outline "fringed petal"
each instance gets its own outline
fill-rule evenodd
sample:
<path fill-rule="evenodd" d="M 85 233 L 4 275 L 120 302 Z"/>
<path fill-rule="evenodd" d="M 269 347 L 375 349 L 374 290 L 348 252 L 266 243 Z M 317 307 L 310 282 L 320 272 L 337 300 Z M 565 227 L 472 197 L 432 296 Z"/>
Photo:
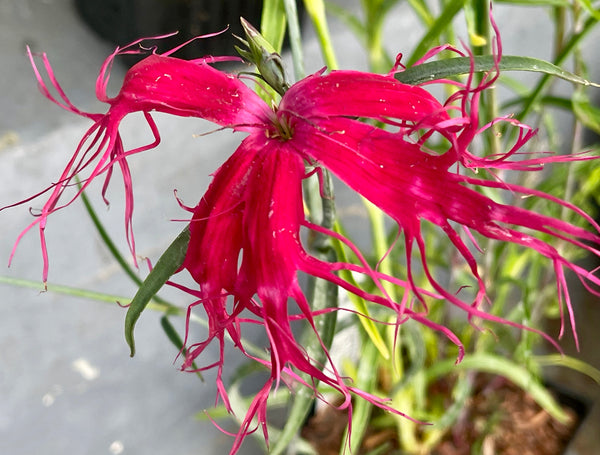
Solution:
<path fill-rule="evenodd" d="M 161 140 L 150 112 L 158 111 L 181 116 L 194 116 L 214 122 L 222 126 L 249 131 L 271 122 L 274 115 L 271 109 L 249 88 L 236 76 L 214 69 L 208 63 L 211 59 L 188 61 L 163 55 L 153 53 L 132 67 L 127 73 L 119 94 L 113 98 L 107 98 L 106 89 L 113 61 L 118 55 L 143 52 L 127 46 L 110 55 L 103 64 L 96 85 L 98 99 L 111 104 L 107 114 L 98 114 L 81 111 L 72 104 L 58 82 L 45 54 L 40 55 L 52 87 L 59 97 L 54 96 L 44 81 L 32 54 L 28 49 L 30 59 L 41 91 L 47 98 L 63 108 L 94 121 L 94 125 L 88 130 L 58 180 L 43 192 L 50 191 L 50 195 L 36 219 L 19 235 L 12 252 L 11 260 L 23 235 L 36 225 L 39 229 L 43 260 L 43 282 L 47 281 L 49 265 L 44 231 L 47 220 L 50 214 L 74 201 L 95 178 L 102 174 L 106 174 L 103 190 L 104 195 L 111 177 L 114 164 L 119 164 L 126 192 L 125 230 L 132 256 L 136 261 L 134 236 L 132 231 L 133 193 L 130 173 L 126 157 L 156 147 Z M 146 145 L 129 150 L 125 149 L 119 133 L 119 127 L 123 118 L 134 112 L 143 112 L 155 140 Z M 82 178 L 82 189 L 61 206 L 57 205 L 65 190 L 73 184 L 73 178 L 87 168 L 92 168 L 88 175 Z M 32 199 L 27 198 L 19 203 L 24 203 Z"/>
<path fill-rule="evenodd" d="M 556 272 L 560 300 L 566 302 L 570 316 L 572 311 L 566 290 L 563 267 L 571 269 L 583 280 L 595 285 L 600 285 L 600 278 L 573 263 L 561 255 L 555 247 L 539 237 L 546 233 L 561 241 L 566 241 L 599 257 L 600 251 L 584 242 L 600 243 L 600 235 L 564 222 L 523 208 L 498 203 L 475 190 L 475 185 L 495 187 L 514 193 L 542 197 L 573 210 L 598 229 L 597 225 L 586 215 L 575 207 L 557 198 L 516 185 L 471 178 L 448 171 L 445 157 L 432 155 L 421 151 L 419 146 L 404 139 L 401 135 L 388 132 L 350 119 L 338 118 L 321 122 L 318 129 L 309 122 L 295 123 L 295 146 L 300 154 L 309 157 L 318 164 L 329 169 L 347 184 L 389 215 L 398 223 L 406 243 L 407 264 L 410 264 L 413 241 L 417 242 L 424 270 L 428 273 L 427 250 L 421 235 L 420 220 L 426 220 L 442 228 L 466 262 L 479 286 L 474 301 L 469 304 L 461 301 L 449 290 L 443 289 L 429 273 L 428 278 L 436 291 L 471 315 L 506 323 L 493 316 L 477 310 L 485 295 L 485 287 L 478 271 L 476 258 L 449 222 L 457 223 L 492 239 L 518 244 L 535 250 L 551 260 Z M 409 272 L 408 280 L 414 292 L 418 295 Z"/>
<path fill-rule="evenodd" d="M 409 122 L 420 127 L 435 128 L 436 125 L 449 119 L 447 111 L 433 96 L 422 88 L 401 83 L 390 76 L 354 71 L 343 71 L 339 70 L 325 75 L 317 73 L 303 79 L 292 86 L 284 95 L 279 106 L 279 111 L 318 124 L 319 119 L 341 116 L 348 117 L 355 116 L 375 119 L 388 123 L 402 125 Z"/>
<path fill-rule="evenodd" d="M 127 72 L 121 90 L 115 98 L 109 100 L 113 110 L 122 110 L 126 113 L 138 111 L 150 112 L 154 110 L 180 116 L 189 116 L 202 118 L 226 127 L 234 127 L 240 129 L 264 124 L 272 116 L 272 112 L 260 97 L 236 76 L 215 69 L 202 60 L 196 61 L 189 61 L 167 56 L 152 54 L 135 65 Z"/>
<path fill-rule="evenodd" d="M 133 253 L 135 249 L 132 231 L 133 191 L 127 156 L 156 147 L 161 139 L 150 114 L 153 110 L 180 116 L 204 118 L 221 126 L 250 133 L 235 152 L 217 171 L 205 195 L 192 211 L 190 243 L 183 266 L 199 286 L 193 289 L 174 284 L 196 298 L 188 310 L 187 325 L 195 308 L 203 308 L 208 320 L 208 336 L 198 343 L 190 341 L 186 330 L 186 370 L 214 340 L 219 345 L 220 359 L 199 369 L 217 368 L 217 394 L 231 411 L 223 376 L 225 336 L 229 335 L 240 352 L 271 369 L 271 374 L 244 417 L 230 453 L 235 453 L 256 420 L 266 439 L 266 403 L 271 390 L 283 379 L 292 379 L 315 389 L 298 375 L 303 372 L 337 390 L 343 397 L 342 407 L 351 409 L 351 394 L 357 395 L 386 410 L 403 415 L 384 400 L 348 385 L 332 363 L 324 343 L 325 365 L 318 364 L 295 339 L 290 322 L 303 318 L 319 337 L 314 320 L 316 315 L 298 283 L 298 272 L 325 279 L 368 301 L 396 312 L 396 325 L 410 318 L 442 333 L 459 348 L 458 361 L 465 354 L 461 341 L 450 329 L 429 320 L 426 311 L 416 311 L 410 304 L 417 298 L 445 299 L 464 311 L 467 315 L 524 328 L 479 309 L 485 297 L 485 286 L 478 269 L 476 248 L 466 244 L 456 226 L 492 239 L 531 248 L 551 260 L 556 274 L 559 297 L 566 304 L 573 331 L 575 326 L 564 270 L 570 269 L 588 286 L 600 286 L 600 278 L 563 257 L 551 237 L 600 256 L 600 235 L 521 207 L 505 205 L 481 194 L 480 186 L 545 199 L 577 213 L 599 231 L 600 227 L 582 211 L 564 201 L 537 191 L 504 182 L 478 179 L 456 172 L 460 168 L 508 169 L 526 171 L 540 169 L 546 162 L 594 159 L 588 156 L 568 157 L 545 156 L 513 159 L 535 132 L 513 120 L 499 118 L 481 128 L 478 113 L 480 93 L 493 83 L 498 74 L 489 74 L 476 85 L 472 73 L 444 105 L 422 88 L 399 83 L 391 74 L 383 75 L 352 71 L 319 72 L 294 84 L 283 96 L 276 113 L 237 77 L 212 68 L 209 63 L 220 58 L 187 61 L 154 52 L 130 69 L 117 96 L 110 98 L 105 94 L 112 63 L 117 55 L 142 52 L 131 46 L 115 50 L 103 64 L 96 85 L 97 98 L 111 105 L 106 114 L 86 113 L 75 107 L 63 92 L 45 55 L 41 59 L 57 97 L 51 93 L 29 53 L 43 95 L 61 107 L 94 121 L 56 182 L 40 194 L 51 192 L 37 219 L 25 229 L 16 242 L 31 228 L 38 226 L 44 259 L 43 279 L 47 280 L 48 262 L 44 232 L 48 215 L 77 199 L 82 189 L 60 206 L 60 198 L 80 172 L 88 171 L 82 182 L 83 190 L 99 175 L 105 174 L 104 194 L 116 163 L 120 168 L 126 191 L 125 232 Z M 305 160 L 314 166 L 327 168 L 396 221 L 406 246 L 407 279 L 385 275 L 369 265 L 357 248 L 340 234 L 312 224 L 304 218 L 302 195 Z M 427 247 L 422 234 L 423 221 L 439 227 L 464 260 L 477 284 L 473 301 L 466 302 L 440 284 L 429 268 Z M 356 264 L 320 261 L 306 253 L 300 239 L 300 226 L 331 236 L 346 245 L 358 259 Z M 469 148 L 477 135 L 498 121 L 509 121 L 521 130 L 512 148 L 495 156 L 477 157 Z M 128 151 L 119 136 L 120 121 L 132 112 L 143 112 L 154 138 L 151 143 Z M 245 351 L 241 331 L 244 323 L 263 325 L 269 345 L 269 359 L 259 359 Z M 376 290 L 368 292 L 336 274 L 342 270 L 359 273 L 371 281 Z M 421 258 L 420 266 L 431 287 L 425 290 L 416 285 L 411 266 L 413 253 Z M 450 144 L 444 154 L 427 151 L 425 144 L 433 134 L 441 134 Z M 386 282 L 405 290 L 400 303 L 391 299 L 386 291 Z M 394 133 L 360 122 L 357 117 L 373 119 L 393 127 Z M 300 313 L 290 315 L 290 302 L 295 303 Z M 497 62 L 502 54 L 498 40 Z"/>
<path fill-rule="evenodd" d="M 295 150 L 289 148 L 289 142 L 269 139 L 266 135 L 252 135 L 245 139 L 234 155 L 217 171 L 207 192 L 195 209 L 191 227 L 190 244 L 184 266 L 199 284 L 201 290 L 195 292 L 209 319 L 209 338 L 191 347 L 184 365 L 190 365 L 212 339 L 222 340 L 222 334 L 241 322 L 257 322 L 264 326 L 269 345 L 270 361 L 265 363 L 271 370 L 270 378 L 253 402 L 242 422 L 232 453 L 239 447 L 244 436 L 249 434 L 254 417 L 265 432 L 266 402 L 272 386 L 277 387 L 283 375 L 290 375 L 310 388 L 315 386 L 301 381 L 295 372 L 302 372 L 338 391 L 344 398 L 343 407 L 351 407 L 351 394 L 355 394 L 387 410 L 400 414 L 399 410 L 392 409 L 384 400 L 347 385 L 330 360 L 326 347 L 320 342 L 328 360 L 327 366 L 317 365 L 294 336 L 290 322 L 298 317 L 289 314 L 289 302 L 294 301 L 301 314 L 319 337 L 311 308 L 300 287 L 297 276 L 300 271 L 327 279 L 373 301 L 396 309 L 400 306 L 382 297 L 368 294 L 338 278 L 334 272 L 343 268 L 352 268 L 351 264 L 332 264 L 320 261 L 308 255 L 301 245 L 299 235 L 300 225 L 312 226 L 305 222 L 302 204 L 302 181 L 305 176 L 304 163 Z M 235 302 L 234 308 L 246 310 L 255 319 L 243 319 L 243 313 L 231 314 L 226 312 L 227 295 Z M 355 270 L 372 275 L 376 280 L 381 276 L 366 266 Z M 427 324 L 446 333 L 452 341 L 459 342 L 451 332 L 434 324 Z M 234 341 L 244 352 L 240 333 L 235 331 Z"/>

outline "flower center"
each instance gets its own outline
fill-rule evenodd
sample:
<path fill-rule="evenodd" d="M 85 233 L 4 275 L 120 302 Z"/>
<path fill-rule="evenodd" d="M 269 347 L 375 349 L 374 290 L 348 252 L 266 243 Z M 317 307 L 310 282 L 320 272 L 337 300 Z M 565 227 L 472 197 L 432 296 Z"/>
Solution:
<path fill-rule="evenodd" d="M 286 141 L 292 138 L 293 134 L 293 128 L 289 121 L 288 116 L 278 116 L 278 118 L 273 124 L 273 128 L 269 128 L 266 133 L 267 137 L 275 139 L 276 137 L 282 141 Z"/>

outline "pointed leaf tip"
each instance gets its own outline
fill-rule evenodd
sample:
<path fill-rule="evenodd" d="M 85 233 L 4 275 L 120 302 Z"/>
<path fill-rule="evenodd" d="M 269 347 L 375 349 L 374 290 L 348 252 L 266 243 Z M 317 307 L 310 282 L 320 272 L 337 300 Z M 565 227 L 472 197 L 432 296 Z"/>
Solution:
<path fill-rule="evenodd" d="M 516 71 L 537 72 L 560 78 L 575 84 L 596 87 L 600 86 L 575 74 L 569 72 L 545 60 L 529 57 L 505 55 L 498 61 L 491 55 L 470 57 L 455 57 L 447 59 L 432 61 L 410 67 L 403 71 L 395 73 L 394 77 L 400 82 L 415 85 L 451 77 L 468 74 L 472 71 L 478 73 L 498 70 L 502 72 L 507 71 Z"/>
<path fill-rule="evenodd" d="M 128 309 L 125 319 L 125 338 L 130 348 L 130 355 L 132 358 L 135 354 L 135 342 L 133 334 L 135 325 L 142 312 L 150 301 L 168 280 L 181 266 L 185 258 L 190 237 L 189 225 L 180 233 L 163 254 L 148 275 L 136 293 Z"/>

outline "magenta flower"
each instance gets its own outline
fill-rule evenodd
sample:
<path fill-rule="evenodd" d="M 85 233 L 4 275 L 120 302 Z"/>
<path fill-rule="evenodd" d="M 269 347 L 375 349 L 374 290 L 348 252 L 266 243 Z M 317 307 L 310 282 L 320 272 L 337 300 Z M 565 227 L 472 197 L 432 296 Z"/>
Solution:
<path fill-rule="evenodd" d="M 271 369 L 271 377 L 254 399 L 231 450 L 236 453 L 255 416 L 266 435 L 266 398 L 281 379 L 301 381 L 297 372 L 303 372 L 339 391 L 345 398 L 342 408 L 351 406 L 350 398 L 353 393 L 395 413 L 384 400 L 350 386 L 332 364 L 316 365 L 295 338 L 290 327 L 289 301 L 295 302 L 303 317 L 314 327 L 314 314 L 298 283 L 299 271 L 329 281 L 369 301 L 396 310 L 400 321 L 409 317 L 446 334 L 463 352 L 461 342 L 449 330 L 428 320 L 426 312 L 417 312 L 408 304 L 414 296 L 445 299 L 473 316 L 514 325 L 479 309 L 486 290 L 477 268 L 477 260 L 454 226 L 460 226 L 489 238 L 533 248 L 553 262 L 559 290 L 574 323 L 563 270 L 570 269 L 583 280 L 600 285 L 599 278 L 563 257 L 554 246 L 541 238 L 546 234 L 599 255 L 599 251 L 588 244 L 600 242 L 598 234 L 532 211 L 495 202 L 477 191 L 482 186 L 543 198 L 577 212 L 598 230 L 598 226 L 576 207 L 541 192 L 502 182 L 475 178 L 456 171 L 458 165 L 494 168 L 524 169 L 561 158 L 549 157 L 526 161 L 509 160 L 530 135 L 526 133 L 512 150 L 502 157 L 476 158 L 468 149 L 479 130 L 476 101 L 480 88 L 467 85 L 445 106 L 423 88 L 399 83 L 393 76 L 351 71 L 318 72 L 301 80 L 287 90 L 276 108 L 271 108 L 238 77 L 212 68 L 210 58 L 187 61 L 154 53 L 130 69 L 116 98 L 108 98 L 105 90 L 110 66 L 116 55 L 134 51 L 119 48 L 104 62 L 97 84 L 97 97 L 110 105 L 107 114 L 93 114 L 80 111 L 70 103 L 60 87 L 45 56 L 42 61 L 59 98 L 53 97 L 35 68 L 42 93 L 58 105 L 94 121 L 55 185 L 38 218 L 20 235 L 37 225 L 41 233 L 45 280 L 49 269 L 43 233 L 48 215 L 72 202 L 74 198 L 59 206 L 60 197 L 77 173 L 90 169 L 83 186 L 105 173 L 105 189 L 115 164 L 120 167 L 127 192 L 126 233 L 133 253 L 135 248 L 131 226 L 134 196 L 126 157 L 159 145 L 159 134 L 149 113 L 159 111 L 181 116 L 196 116 L 248 134 L 234 153 L 215 173 L 212 183 L 196 207 L 192 207 L 191 237 L 184 265 L 199 287 L 188 291 L 198 299 L 190 308 L 201 305 L 209 320 L 209 334 L 205 341 L 190 346 L 183 366 L 187 368 L 215 339 L 221 348 L 220 361 L 204 368 L 218 367 L 217 387 L 225 405 L 230 406 L 221 377 L 225 333 L 247 356 L 242 338 L 242 323 L 263 324 L 270 346 L 270 361 L 259 360 Z M 388 276 L 370 267 L 348 239 L 308 222 L 303 212 L 302 183 L 308 168 L 326 168 L 390 216 L 398 224 L 406 246 L 408 275 L 403 278 Z M 474 301 L 465 301 L 439 283 L 429 270 L 427 259 L 430 254 L 420 232 L 423 221 L 439 225 L 465 261 L 479 285 Z M 346 243 L 356 254 L 361 263 L 325 262 L 306 253 L 300 238 L 301 227 L 323 232 Z M 120 121 L 128 114 L 139 111 L 144 113 L 156 141 L 146 146 L 126 151 L 118 132 Z M 346 269 L 367 276 L 382 292 L 370 293 L 340 278 L 336 272 Z M 415 246 L 432 290 L 417 288 L 409 268 Z M 426 149 L 425 139 L 437 133 L 451 144 L 443 154 Z M 401 303 L 391 300 L 383 290 L 385 280 L 407 290 Z M 371 118 L 394 128 L 392 132 L 360 121 L 356 118 Z"/>

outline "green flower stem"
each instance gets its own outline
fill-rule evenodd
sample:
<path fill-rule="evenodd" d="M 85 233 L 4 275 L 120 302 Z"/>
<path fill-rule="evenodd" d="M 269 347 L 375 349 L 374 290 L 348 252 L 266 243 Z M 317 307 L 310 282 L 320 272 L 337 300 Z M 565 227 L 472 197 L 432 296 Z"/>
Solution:
<path fill-rule="evenodd" d="M 123 256 L 105 228 L 93 207 L 85 191 L 82 191 L 80 196 L 86 210 L 93 224 L 105 245 L 111 254 L 126 274 L 136 285 L 141 286 L 143 282 L 142 280 Z M 167 305 L 173 306 L 156 294 L 152 299 L 157 302 Z M 77 181 L 78 187 L 82 188 L 78 178 Z"/>
<path fill-rule="evenodd" d="M 113 295 L 84 289 L 61 285 L 53 284 L 48 284 L 47 288 L 47 292 L 51 292 L 70 296 L 83 298 L 96 301 L 113 304 L 118 303 L 119 305 L 126 306 L 130 304 L 132 299 L 127 297 Z M 181 308 L 171 304 L 163 302 L 159 302 L 153 298 L 148 304 L 147 308 L 164 313 L 176 314 L 181 316 L 185 316 L 185 310 Z M 39 289 L 41 284 L 38 281 L 14 278 L 5 276 L 0 276 L 0 283 L 8 284 L 14 286 L 26 288 Z"/>
<path fill-rule="evenodd" d="M 339 68 L 333 47 L 326 16 L 325 7 L 323 0 L 304 0 L 304 4 L 309 15 L 314 25 L 326 65 L 331 71 Z"/>
<path fill-rule="evenodd" d="M 565 44 L 561 52 L 555 59 L 553 63 L 558 67 L 563 64 L 566 59 L 570 56 L 572 52 L 587 34 L 593 30 L 598 21 L 596 17 L 592 16 L 586 21 L 580 31 L 574 33 L 571 37 Z M 545 87 L 552 80 L 549 73 L 543 76 L 538 83 L 535 88 L 531 91 L 531 95 L 524 101 L 522 111 L 516 116 L 520 121 L 524 119 L 536 105 L 540 98 Z M 597 84 L 583 84 L 586 85 L 590 85 L 597 86 Z"/>
<path fill-rule="evenodd" d="M 385 217 L 382 211 L 373 204 L 367 200 L 363 199 L 364 204 L 367 210 L 368 216 L 372 231 L 373 251 L 374 256 L 379 263 L 377 269 L 384 274 L 392 276 L 393 274 L 391 263 L 386 257 L 388 255 L 390 247 L 387 240 L 387 235 L 384 222 Z M 395 287 L 392 283 L 385 281 L 381 284 L 392 300 L 397 300 L 397 295 Z"/>
<path fill-rule="evenodd" d="M 411 7 L 415 13 L 420 19 L 424 26 L 427 28 L 431 27 L 435 19 L 427 3 L 421 0 L 408 0 L 408 3 Z"/>
<path fill-rule="evenodd" d="M 48 292 L 77 297 L 99 302 L 113 304 L 117 304 L 124 307 L 130 305 L 133 299 L 128 297 L 114 295 L 68 286 L 53 284 L 49 283 L 45 292 Z M 186 317 L 187 309 L 165 302 L 160 302 L 153 298 L 146 304 L 146 309 L 156 311 L 168 315 L 172 315 L 182 317 Z M 39 281 L 16 278 L 0 275 L 0 283 L 18 287 L 40 290 L 40 285 Z M 243 345 L 249 353 L 260 358 L 267 359 L 264 349 L 263 349 L 248 341 L 243 338 Z M 208 328 L 208 324 L 206 320 L 191 313 L 190 321 Z M 233 343 L 228 334 L 226 334 L 227 339 Z"/>
<path fill-rule="evenodd" d="M 264 0 L 261 18 L 261 34 L 274 48 L 278 53 L 281 52 L 285 35 L 286 25 L 284 3 L 280 0 Z"/>
<path fill-rule="evenodd" d="M 360 323 L 372 342 L 377 348 L 381 355 L 385 360 L 390 359 L 390 352 L 376 324 L 370 316 L 368 307 L 364 299 L 352 293 L 348 293 L 348 297 L 358 313 L 357 317 Z M 349 263 L 349 261 L 343 245 L 338 241 L 333 242 L 338 257 L 341 262 Z M 355 287 L 360 287 L 349 270 L 339 270 L 339 276 Z M 337 221 L 334 227 L 335 232 L 339 233 L 345 236 L 344 231 L 340 224 Z"/>
<path fill-rule="evenodd" d="M 131 351 L 130 355 L 133 357 L 135 353 L 135 344 L 133 334 L 134 328 L 137 321 L 141 314 L 160 289 L 168 280 L 182 265 L 186 254 L 190 236 L 189 226 L 186 227 L 171 244 L 159 259 L 142 284 L 139 288 L 128 308 L 125 320 L 125 337 Z"/>
<path fill-rule="evenodd" d="M 493 45 L 492 29 L 490 19 L 490 4 L 489 0 L 474 0 L 472 3 L 474 9 L 475 23 L 475 32 L 476 36 L 472 38 L 472 42 L 478 38 L 483 38 L 484 44 L 480 46 L 474 46 L 474 53 L 477 55 L 493 55 L 494 50 Z M 487 89 L 483 94 L 484 107 L 482 111 L 482 123 L 486 124 L 499 117 L 499 107 L 496 90 L 493 85 Z M 501 150 L 500 137 L 500 126 L 497 124 L 492 124 L 490 133 L 484 136 L 489 146 L 487 153 L 494 156 L 499 154 Z M 484 75 L 478 74 L 480 81 Z"/>
<path fill-rule="evenodd" d="M 456 364 L 454 359 L 441 360 L 434 364 L 426 371 L 422 372 L 425 376 L 428 383 L 440 377 L 451 373 L 454 371 L 469 370 L 489 373 L 505 377 L 516 385 L 530 394 L 532 398 L 554 418 L 563 423 L 568 421 L 569 417 L 546 388 L 525 368 L 503 357 L 487 353 L 475 353 L 464 358 L 461 363 Z"/>
<path fill-rule="evenodd" d="M 463 7 L 466 0 L 450 0 L 445 5 L 444 9 L 431 26 L 429 26 L 425 34 L 413 51 L 407 62 L 406 66 L 411 67 L 431 48 L 433 44 L 437 44 L 442 33 L 451 23 L 455 15 L 462 10 Z"/>
<path fill-rule="evenodd" d="M 567 7 L 562 5 L 554 7 L 552 11 L 553 15 L 554 23 L 554 55 L 558 55 L 561 51 L 567 30 Z"/>
<path fill-rule="evenodd" d="M 332 228 L 335 222 L 335 205 L 333 195 L 333 187 L 330 174 L 325 172 L 321 177 L 320 182 L 316 175 L 304 181 L 305 199 L 311 220 L 328 229 Z M 315 398 L 313 391 L 306 387 L 300 387 L 295 393 L 287 421 L 270 453 L 274 455 L 282 454 L 287 448 L 305 422 L 312 409 Z M 323 347 L 330 349 L 335 333 L 337 313 L 333 311 L 318 317 L 315 321 L 318 337 L 311 327 L 306 327 L 303 334 L 302 343 L 308 355 L 316 365 L 322 365 L 328 363 Z M 333 283 L 310 276 L 308 280 L 306 295 L 313 311 L 337 307 L 338 297 L 338 287 Z M 308 247 L 314 256 L 319 259 L 332 262 L 336 261 L 336 255 L 327 236 L 319 233 L 311 236 L 308 241 Z M 304 374 L 300 376 L 308 383 L 314 382 L 314 378 Z"/>
<path fill-rule="evenodd" d="M 289 31 L 290 47 L 292 55 L 294 70 L 296 80 L 299 80 L 305 77 L 304 61 L 303 57 L 301 33 L 296 4 L 296 0 L 283 0 L 284 7 Z"/>
<path fill-rule="evenodd" d="M 106 229 L 105 229 L 91 203 L 85 191 L 82 191 L 80 196 L 88 215 L 106 247 L 125 273 L 131 278 L 131 280 L 139 286 L 142 282 L 138 275 L 121 254 L 118 248 L 111 238 Z M 81 189 L 81 185 L 79 179 L 76 177 L 78 188 Z"/>
<path fill-rule="evenodd" d="M 343 438 L 344 443 L 340 449 L 340 455 L 353 454 L 358 454 L 362 442 L 370 422 L 371 415 L 373 408 L 373 404 L 366 400 L 360 399 L 353 404 L 352 421 L 352 432 L 349 436 L 347 426 Z M 355 387 L 370 393 L 373 393 L 377 386 L 377 382 L 378 376 L 377 372 L 379 363 L 381 358 L 375 345 L 363 336 L 363 348 L 361 352 L 357 375 L 354 382 Z"/>

